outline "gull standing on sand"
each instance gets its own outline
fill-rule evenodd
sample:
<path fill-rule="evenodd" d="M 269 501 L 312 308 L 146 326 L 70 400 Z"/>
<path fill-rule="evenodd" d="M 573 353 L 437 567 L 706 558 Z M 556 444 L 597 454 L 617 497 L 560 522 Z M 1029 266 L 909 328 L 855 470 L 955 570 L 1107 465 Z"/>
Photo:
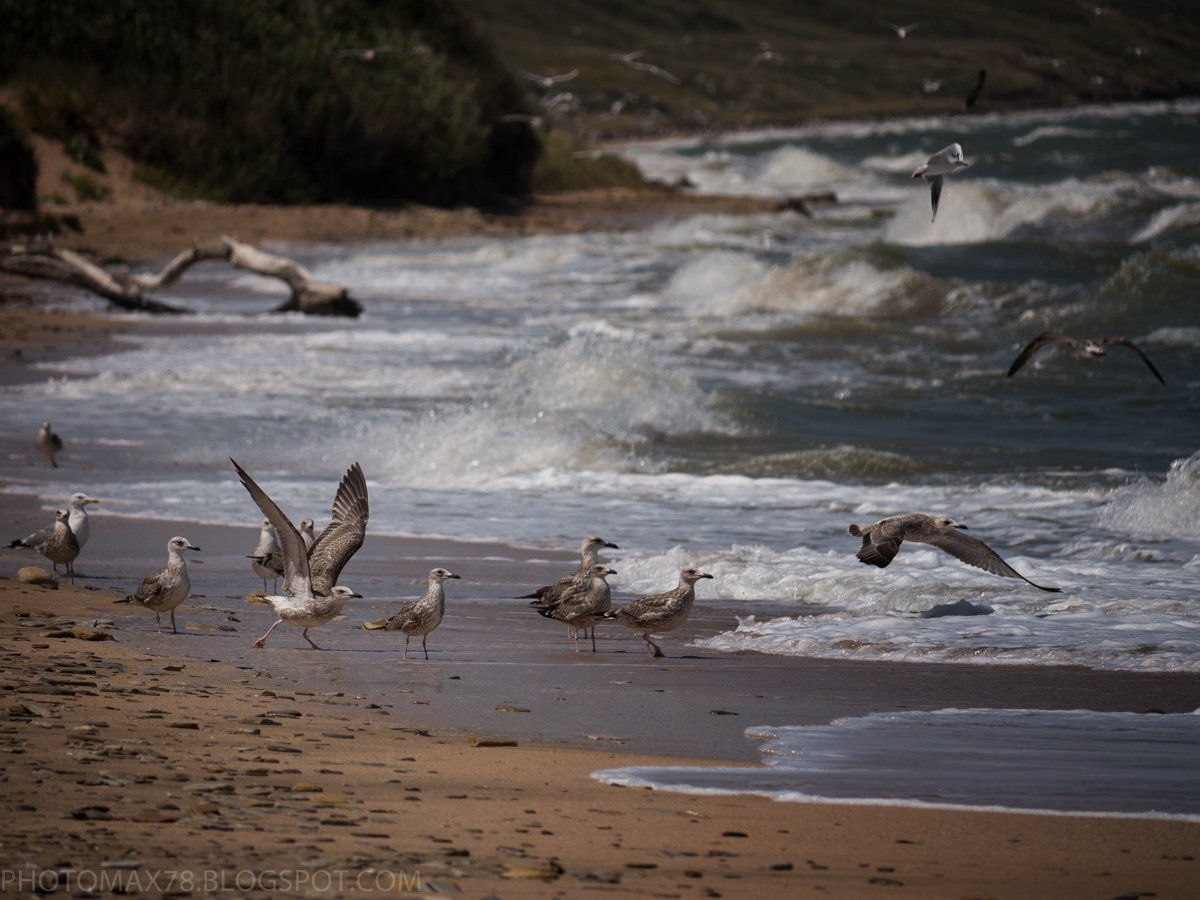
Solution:
<path fill-rule="evenodd" d="M 861 526 L 852 523 L 847 530 L 852 536 L 862 536 L 862 546 L 856 556 L 862 563 L 884 568 L 896 557 L 903 540 L 930 544 L 948 553 L 965 563 L 1001 577 L 1018 578 L 1041 590 L 1048 592 L 1062 592 L 1059 588 L 1041 586 L 1033 582 L 1007 564 L 994 550 L 978 539 L 961 533 L 967 527 L 948 517 L 935 517 L 923 514 L 913 513 L 886 518 L 872 524 Z"/>
<path fill-rule="evenodd" d="M 929 157 L 928 161 L 913 172 L 912 178 L 922 178 L 930 184 L 932 208 L 931 222 L 936 220 L 937 213 L 945 175 L 952 174 L 970 165 L 963 159 L 963 151 L 960 144 L 953 143 Z"/>
<path fill-rule="evenodd" d="M 544 615 L 543 610 L 551 610 L 558 606 L 567 594 L 581 589 L 586 590 L 590 582 L 592 569 L 597 564 L 599 551 L 604 548 L 619 549 L 618 545 L 604 539 L 597 535 L 588 535 L 580 543 L 580 564 L 574 572 L 558 580 L 554 584 L 540 587 L 530 594 L 520 596 L 516 599 L 533 599 L 530 605 Z M 569 626 L 568 640 L 572 639 L 573 628 Z"/>
<path fill-rule="evenodd" d="M 55 511 L 55 521 L 45 541 L 39 549 L 42 555 L 52 562 L 53 571 L 57 576 L 57 565 L 61 562 L 64 566 L 72 584 L 74 583 L 73 563 L 79 553 L 79 542 L 69 526 L 69 512 L 63 508 Z"/>
<path fill-rule="evenodd" d="M 714 577 L 693 568 L 681 570 L 677 587 L 670 591 L 646 596 L 613 610 L 604 616 L 641 633 L 650 654 L 654 657 L 663 657 L 662 649 L 651 638 L 651 634 L 671 631 L 683 625 L 689 616 L 695 599 L 695 585 L 698 580 Z"/>
<path fill-rule="evenodd" d="M 90 532 L 90 527 L 86 509 L 87 505 L 101 503 L 96 499 L 77 491 L 68 500 L 68 524 L 75 537 L 81 551 L 87 542 Z M 40 551 L 53 532 L 53 526 L 49 526 L 23 538 L 12 541 L 9 545 L 9 549 L 26 548 Z"/>
<path fill-rule="evenodd" d="M 429 658 L 426 646 L 427 635 L 437 628 L 444 618 L 445 604 L 445 592 L 442 584 L 449 579 L 460 579 L 459 575 L 452 573 L 445 568 L 437 567 L 429 571 L 427 589 L 421 598 L 403 605 L 398 612 L 382 623 L 367 623 L 364 627 L 373 630 L 403 631 L 405 635 L 404 659 L 407 659 L 410 638 L 415 635 L 419 635 L 423 638 L 421 646 L 426 660 Z"/>
<path fill-rule="evenodd" d="M 575 651 L 579 653 L 578 638 L 579 629 L 587 630 L 591 626 L 592 651 L 596 652 L 594 626 L 611 607 L 611 592 L 605 578 L 618 572 L 602 564 L 592 566 L 586 579 L 574 582 L 561 596 L 558 603 L 551 607 L 536 608 L 540 615 L 562 622 L 574 630 Z"/>
<path fill-rule="evenodd" d="M 1096 339 L 1077 339 L 1061 333 L 1045 332 L 1035 338 L 1023 348 L 1008 370 L 1007 377 L 1011 377 L 1041 350 L 1051 346 L 1065 345 L 1077 350 L 1082 357 L 1102 357 L 1107 355 L 1105 348 L 1111 346 L 1119 346 L 1131 349 L 1139 356 L 1159 382 L 1165 385 L 1165 380 L 1146 354 L 1130 339 L 1120 336 L 1113 336 Z"/>
<path fill-rule="evenodd" d="M 170 611 L 172 633 L 178 633 L 174 611 L 190 594 L 190 581 L 185 560 L 182 554 L 185 550 L 200 551 L 185 537 L 175 536 L 167 543 L 168 559 L 163 569 L 145 578 L 133 594 L 118 602 L 137 603 L 155 612 L 158 631 L 162 632 L 160 614 L 165 611 Z"/>
<path fill-rule="evenodd" d="M 64 445 L 60 436 L 52 430 L 51 422 L 45 421 L 42 425 L 35 437 L 33 442 L 36 448 L 48 456 L 53 467 L 58 467 L 55 457 L 58 452 L 62 450 Z"/>
<path fill-rule="evenodd" d="M 237 462 L 230 459 L 244 486 L 277 533 L 281 546 L 284 571 L 284 596 L 266 596 L 279 617 L 253 646 L 263 649 L 267 639 L 277 626 L 285 621 L 302 628 L 302 636 L 315 649 L 321 649 L 307 634 L 308 629 L 322 625 L 339 615 L 346 601 L 361 596 L 349 588 L 335 584 L 345 565 L 363 544 L 369 515 L 367 487 L 361 466 L 356 462 L 347 471 L 339 484 L 332 507 L 330 522 L 316 539 L 310 551 L 306 552 L 300 533 L 275 503 Z"/>
<path fill-rule="evenodd" d="M 278 579 L 283 573 L 283 560 L 277 535 L 276 530 L 268 519 L 263 519 L 260 524 L 260 535 L 259 540 L 252 554 L 248 555 L 253 570 L 263 581 L 263 594 L 267 592 L 267 580 L 273 580 L 277 588 Z"/>

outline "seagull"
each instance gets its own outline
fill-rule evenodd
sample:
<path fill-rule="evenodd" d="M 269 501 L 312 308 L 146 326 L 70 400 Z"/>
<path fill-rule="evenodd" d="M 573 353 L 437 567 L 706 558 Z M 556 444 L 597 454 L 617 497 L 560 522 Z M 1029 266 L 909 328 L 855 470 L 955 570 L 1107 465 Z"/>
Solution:
<path fill-rule="evenodd" d="M 444 617 L 445 603 L 444 581 L 450 579 L 460 579 L 459 575 L 453 573 L 444 568 L 438 567 L 429 571 L 427 589 L 420 599 L 404 604 L 401 609 L 382 624 L 383 630 L 402 631 L 406 634 L 404 656 L 406 660 L 411 636 L 420 635 L 425 659 L 429 659 L 426 644 L 427 635 L 440 625 Z"/>
<path fill-rule="evenodd" d="M 47 455 L 53 467 L 58 467 L 55 457 L 58 452 L 62 450 L 64 445 L 60 436 L 52 430 L 51 422 L 45 421 L 42 425 L 35 437 L 33 442 L 36 448 Z"/>
<path fill-rule="evenodd" d="M 577 77 L 579 73 L 579 69 L 574 69 L 562 75 L 540 75 L 524 71 L 520 72 L 522 76 L 536 83 L 544 89 L 548 89 L 559 83 L 567 82 Z"/>
<path fill-rule="evenodd" d="M 930 184 L 933 215 L 930 222 L 935 221 L 943 185 L 944 176 L 970 166 L 963 158 L 963 152 L 959 143 L 953 143 L 929 157 L 928 161 L 913 172 L 912 178 L 922 178 Z"/>
<path fill-rule="evenodd" d="M 904 40 L 910 32 L 922 27 L 924 23 L 919 22 L 905 25 L 899 25 L 888 23 L 888 27 L 892 29 L 897 35 L 899 39 Z"/>
<path fill-rule="evenodd" d="M 769 62 L 780 66 L 785 60 L 784 54 L 771 50 L 769 43 L 764 41 L 759 43 L 760 52 L 752 58 L 751 65 L 755 65 L 765 62 Z"/>
<path fill-rule="evenodd" d="M 181 553 L 186 550 L 199 551 L 200 549 L 184 537 L 176 536 L 167 543 L 168 559 L 163 569 L 145 578 L 133 594 L 118 602 L 128 603 L 135 602 L 155 612 L 158 631 L 162 632 L 160 614 L 165 611 L 170 611 L 172 633 L 177 633 L 174 611 L 190 594 L 190 583 L 185 560 Z"/>
<path fill-rule="evenodd" d="M 1001 577 L 1020 578 L 1038 589 L 1048 592 L 1061 592 L 1060 588 L 1046 587 L 1034 583 L 1007 564 L 994 550 L 978 539 L 961 533 L 967 527 L 948 517 L 933 517 L 925 514 L 913 513 L 886 518 L 869 525 L 859 526 L 852 523 L 847 530 L 852 536 L 862 536 L 863 544 L 856 556 L 862 563 L 884 568 L 894 559 L 904 540 L 930 544 L 954 556 L 962 562 Z"/>
<path fill-rule="evenodd" d="M 578 635 L 580 629 L 586 630 L 596 624 L 611 607 L 611 590 L 604 578 L 617 572 L 601 563 L 592 566 L 586 578 L 575 581 L 561 596 L 560 601 L 553 606 L 536 608 L 540 615 L 565 623 L 574 630 L 575 650 L 579 652 Z M 596 651 L 594 627 L 591 635 L 592 651 Z"/>
<path fill-rule="evenodd" d="M 644 55 L 644 51 L 639 50 L 623 54 L 609 54 L 610 58 L 621 62 L 638 71 L 644 71 L 663 78 L 673 84 L 680 84 L 680 79 L 671 73 L 655 65 L 638 61 L 640 57 Z"/>
<path fill-rule="evenodd" d="M 574 572 L 551 585 L 540 587 L 530 594 L 520 596 L 516 599 L 534 599 L 529 605 L 538 610 L 540 614 L 547 615 L 543 610 L 552 610 L 560 604 L 566 595 L 581 585 L 584 589 L 590 581 L 592 568 L 597 564 L 599 551 L 604 548 L 619 549 L 618 545 L 608 541 L 597 535 L 590 535 L 582 539 L 580 546 L 580 564 Z M 573 628 L 567 633 L 570 640 Z"/>
<path fill-rule="evenodd" d="M 315 526 L 314 520 L 310 518 L 304 518 L 300 525 L 300 534 L 305 546 L 306 550 L 310 550 L 315 540 L 315 534 L 314 530 Z"/>
<path fill-rule="evenodd" d="M 975 107 L 985 83 L 987 74 L 985 69 L 980 68 L 976 83 L 970 91 L 964 101 L 964 110 L 969 111 Z M 1055 60 L 1054 65 L 1057 69 L 1058 61 Z"/>
<path fill-rule="evenodd" d="M 87 504 L 100 503 L 98 499 L 89 497 L 85 493 L 78 492 L 71 495 L 68 504 L 68 524 L 81 550 L 88 540 L 90 529 L 86 508 Z M 52 533 L 54 526 L 48 526 L 21 539 L 13 540 L 9 545 L 9 549 L 26 548 L 40 551 Z"/>
<path fill-rule="evenodd" d="M 1111 346 L 1127 347 L 1132 350 L 1139 356 L 1159 382 L 1165 385 L 1165 380 L 1146 354 L 1131 340 L 1122 336 L 1113 336 L 1096 339 L 1077 339 L 1064 334 L 1053 332 L 1044 332 L 1028 343 L 1013 362 L 1006 375 L 1010 378 L 1035 355 L 1046 347 L 1063 344 L 1072 347 L 1085 357 L 1102 357 L 1107 355 L 1105 348 Z"/>
<path fill-rule="evenodd" d="M 640 598 L 605 614 L 604 618 L 610 618 L 636 631 L 641 632 L 649 653 L 654 657 L 663 657 L 662 649 L 651 638 L 652 633 L 672 631 L 685 623 L 690 614 L 695 598 L 695 585 L 697 581 L 714 577 L 693 568 L 686 568 L 680 572 L 678 585 L 673 590 Z"/>
<path fill-rule="evenodd" d="M 266 593 L 268 580 L 273 580 L 277 587 L 278 578 L 284 575 L 283 560 L 275 528 L 268 519 L 263 519 L 260 524 L 260 535 L 259 540 L 252 554 L 248 555 L 253 570 L 263 581 L 263 593 Z"/>
<path fill-rule="evenodd" d="M 339 484 L 333 504 L 330 522 L 317 538 L 311 550 L 306 553 L 302 539 L 295 527 L 275 503 L 237 462 L 230 459 L 244 486 L 277 532 L 282 548 L 284 568 L 284 596 L 266 596 L 279 617 L 253 647 L 264 648 L 267 638 L 284 620 L 302 628 L 302 636 L 315 649 L 322 649 L 307 636 L 308 629 L 324 624 L 339 615 L 346 601 L 361 596 L 349 588 L 335 584 L 345 565 L 363 543 L 369 514 L 366 482 L 360 465 L 356 462 L 349 468 Z"/>
<path fill-rule="evenodd" d="M 57 564 L 63 563 L 72 584 L 74 583 L 73 563 L 79 553 L 79 542 L 69 526 L 69 512 L 65 509 L 58 509 L 55 513 L 55 522 L 43 544 L 38 548 L 42 555 L 52 562 L 53 571 L 57 576 Z"/>

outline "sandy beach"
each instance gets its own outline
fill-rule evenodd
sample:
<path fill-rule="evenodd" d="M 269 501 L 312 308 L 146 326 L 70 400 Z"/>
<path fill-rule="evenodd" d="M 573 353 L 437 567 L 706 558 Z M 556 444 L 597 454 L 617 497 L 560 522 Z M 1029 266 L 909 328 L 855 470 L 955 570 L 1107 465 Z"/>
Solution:
<path fill-rule="evenodd" d="M 1188 711 L 1199 701 L 1195 679 L 1079 670 L 868 664 L 699 653 L 685 647 L 688 637 L 715 629 L 729 611 L 708 606 L 665 644 L 670 659 L 650 660 L 630 634 L 601 628 L 601 653 L 574 654 L 559 629 L 510 600 L 520 586 L 570 567 L 570 553 L 554 558 L 500 545 L 371 537 L 342 578 L 366 596 L 340 619 L 312 632 L 326 652 L 308 651 L 295 629 L 279 628 L 263 651 L 249 645 L 273 620 L 269 608 L 245 601 L 256 580 L 244 560 L 254 529 L 117 519 L 96 511 L 74 589 L 21 586 L 10 576 L 34 560 L 28 551 L 0 550 L 5 703 L 6 805 L 15 812 L 3 832 L 5 890 L 77 892 L 105 884 L 131 893 L 214 892 L 332 896 L 405 890 L 501 897 L 575 896 L 590 890 L 636 896 L 874 896 L 882 889 L 910 897 L 1187 897 L 1194 889 L 1200 824 L 1172 821 L 775 802 L 751 796 L 692 796 L 601 785 L 590 773 L 617 766 L 757 758 L 743 727 L 772 721 L 823 720 L 861 710 L 969 705 L 1096 704 L 1112 709 Z M 362 630 L 361 624 L 418 592 L 422 573 L 436 563 L 465 574 L 449 591 L 447 622 L 430 637 L 431 660 L 403 659 L 396 635 Z M 180 531 L 204 549 L 191 562 L 193 595 L 177 612 L 180 634 L 158 634 L 148 611 L 114 602 L 160 564 L 166 538 Z M 9 493 L 0 504 L 5 533 L 23 534 L 46 518 L 33 497 Z"/>

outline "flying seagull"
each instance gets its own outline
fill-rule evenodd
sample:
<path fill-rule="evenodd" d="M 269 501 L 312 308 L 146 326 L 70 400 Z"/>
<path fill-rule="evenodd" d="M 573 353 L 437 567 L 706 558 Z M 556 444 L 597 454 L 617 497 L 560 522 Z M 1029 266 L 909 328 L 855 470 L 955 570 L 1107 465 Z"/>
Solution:
<path fill-rule="evenodd" d="M 190 582 L 185 561 L 182 555 L 184 550 L 200 551 L 199 547 L 193 545 L 185 537 L 175 536 L 168 543 L 168 561 L 162 570 L 145 578 L 133 594 L 117 602 L 127 603 L 135 602 L 156 613 L 156 624 L 161 634 L 161 612 L 170 611 L 172 633 L 177 633 L 174 610 L 186 599 L 190 592 Z"/>
<path fill-rule="evenodd" d="M 904 40 L 909 33 L 921 27 L 923 27 L 924 23 L 919 22 L 903 25 L 888 23 L 888 27 L 892 29 L 897 35 L 899 39 Z"/>
<path fill-rule="evenodd" d="M 978 539 L 961 533 L 967 527 L 948 517 L 933 517 L 925 514 L 913 513 L 886 518 L 872 524 L 861 526 L 852 523 L 847 530 L 852 536 L 861 536 L 863 543 L 856 556 L 862 563 L 884 568 L 892 562 L 904 540 L 930 544 L 950 554 L 965 563 L 1001 577 L 1020 578 L 1035 587 L 1048 592 L 1061 592 L 1060 588 L 1044 587 L 1031 581 L 1007 564 L 994 550 Z"/>
<path fill-rule="evenodd" d="M 695 599 L 695 584 L 700 579 L 712 579 L 712 575 L 701 572 L 694 568 L 681 570 L 677 587 L 670 591 L 646 596 L 606 613 L 603 617 L 612 619 L 640 633 L 652 657 L 663 657 L 662 649 L 651 639 L 651 634 L 671 631 L 683 625 L 689 616 Z"/>
<path fill-rule="evenodd" d="M 574 69 L 562 75 L 541 75 L 525 71 L 520 72 L 523 77 L 536 83 L 544 89 L 548 89 L 559 83 L 567 82 L 577 77 L 579 73 L 579 69 Z"/>
<path fill-rule="evenodd" d="M 262 512 L 275 528 L 280 542 L 284 568 L 283 596 L 267 596 L 278 617 L 268 630 L 253 646 L 263 648 L 268 637 L 278 625 L 286 621 L 302 628 L 302 636 L 315 649 L 321 649 L 307 635 L 308 629 L 324 624 L 340 614 L 346 600 L 362 596 L 349 588 L 335 584 L 345 565 L 363 543 L 369 514 L 366 482 L 360 465 L 356 462 L 349 468 L 339 484 L 332 507 L 331 519 L 307 553 L 301 534 L 275 503 L 237 462 L 230 459 L 242 482 Z"/>
<path fill-rule="evenodd" d="M 1046 332 L 1039 335 L 1026 345 L 1013 362 L 1007 373 L 1007 377 L 1011 377 L 1035 355 L 1044 348 L 1057 345 L 1066 345 L 1076 350 L 1083 357 L 1102 357 L 1107 355 L 1105 348 L 1112 346 L 1126 347 L 1132 350 L 1139 356 L 1159 382 L 1165 385 L 1165 380 L 1146 354 L 1131 340 L 1122 336 L 1113 336 L 1096 339 L 1077 339 L 1061 333 Z"/>
<path fill-rule="evenodd" d="M 963 158 L 963 151 L 960 144 L 953 143 L 929 157 L 928 161 L 913 172 L 912 178 L 922 178 L 931 185 L 932 212 L 931 222 L 935 221 L 943 186 L 944 177 L 970 165 Z"/>

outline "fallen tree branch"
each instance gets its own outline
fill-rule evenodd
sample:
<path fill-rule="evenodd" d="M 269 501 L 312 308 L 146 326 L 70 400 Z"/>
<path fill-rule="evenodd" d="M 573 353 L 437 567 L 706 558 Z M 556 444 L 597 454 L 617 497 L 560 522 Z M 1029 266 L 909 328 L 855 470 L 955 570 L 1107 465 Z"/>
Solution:
<path fill-rule="evenodd" d="M 52 280 L 82 287 L 105 298 L 121 308 L 154 313 L 185 313 L 190 311 L 146 297 L 147 292 L 160 290 L 174 283 L 195 263 L 206 260 L 224 260 L 236 267 L 281 280 L 292 290 L 289 299 L 272 311 L 276 312 L 297 311 L 312 315 L 358 316 L 362 310 L 361 304 L 349 296 L 346 287 L 317 279 L 295 261 L 271 254 L 227 236 L 217 240 L 198 243 L 174 257 L 160 272 L 139 274 L 120 279 L 79 254 L 47 243 L 14 246 L 0 254 L 0 270 L 25 277 Z"/>

